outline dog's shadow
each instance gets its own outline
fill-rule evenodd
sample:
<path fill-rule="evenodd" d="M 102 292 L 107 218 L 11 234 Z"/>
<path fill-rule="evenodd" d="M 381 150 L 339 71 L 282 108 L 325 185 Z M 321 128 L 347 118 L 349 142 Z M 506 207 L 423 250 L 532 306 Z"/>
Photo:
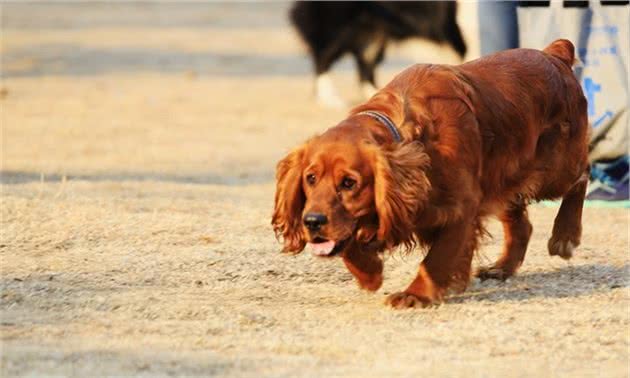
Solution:
<path fill-rule="evenodd" d="M 504 282 L 492 280 L 481 281 L 477 278 L 473 281 L 466 292 L 452 295 L 449 299 L 449 303 L 462 303 L 478 301 L 502 302 L 511 301 L 521 301 L 539 298 L 568 298 L 606 292 L 616 289 L 628 287 L 630 269 L 630 265 L 626 264 L 622 266 L 595 264 L 575 266 L 567 266 L 547 272 L 521 273 Z"/>

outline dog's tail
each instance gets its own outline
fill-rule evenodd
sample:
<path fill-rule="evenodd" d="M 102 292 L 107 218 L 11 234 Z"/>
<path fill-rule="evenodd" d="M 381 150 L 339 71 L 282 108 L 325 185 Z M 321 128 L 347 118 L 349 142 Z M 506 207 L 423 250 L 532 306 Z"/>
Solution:
<path fill-rule="evenodd" d="M 570 68 L 576 63 L 578 62 L 575 57 L 575 49 L 573 43 L 566 39 L 558 39 L 546 47 L 543 51 L 544 52 L 555 57 L 559 59 Z"/>

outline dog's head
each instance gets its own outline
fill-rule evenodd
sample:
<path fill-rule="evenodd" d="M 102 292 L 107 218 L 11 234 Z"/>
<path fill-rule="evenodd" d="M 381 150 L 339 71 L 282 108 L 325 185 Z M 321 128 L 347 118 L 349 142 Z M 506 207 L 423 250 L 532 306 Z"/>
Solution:
<path fill-rule="evenodd" d="M 401 244 L 411 246 L 414 242 L 414 223 L 418 208 L 427 198 L 429 186 L 425 173 L 430 161 L 419 143 L 403 143 L 380 146 L 366 134 L 357 121 L 346 122 L 310 140 L 290 153 L 278 163 L 276 175 L 277 183 L 274 212 L 272 222 L 275 232 L 284 239 L 284 251 L 296 253 L 302 251 L 308 242 L 316 255 L 331 256 L 341 252 L 352 238 L 361 243 L 380 241 L 386 249 Z M 351 122 L 356 125 L 346 125 Z"/>

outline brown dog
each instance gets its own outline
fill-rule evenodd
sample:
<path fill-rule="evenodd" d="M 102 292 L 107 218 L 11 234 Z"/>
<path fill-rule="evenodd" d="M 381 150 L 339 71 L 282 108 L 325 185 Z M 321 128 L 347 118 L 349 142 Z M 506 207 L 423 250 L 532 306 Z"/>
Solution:
<path fill-rule="evenodd" d="M 477 275 L 482 278 L 504 279 L 515 273 L 523 261 L 532 229 L 525 210 L 530 201 L 563 197 L 548 245 L 549 253 L 568 259 L 580 241 L 582 208 L 587 182 L 587 145 L 589 137 L 585 97 L 571 69 L 574 58 L 574 47 L 568 40 L 557 40 L 542 51 L 527 49 L 508 50 L 457 66 L 437 65 L 416 65 L 404 71 L 366 103 L 354 109 L 345 120 L 291 152 L 277 167 L 277 188 L 272 222 L 275 232 L 284 238 L 284 251 L 298 253 L 309 243 L 316 255 L 327 256 L 339 254 L 362 288 L 375 291 L 381 286 L 383 264 L 379 253 L 401 245 L 408 249 L 418 244 L 429 248 L 415 279 L 406 290 L 389 296 L 387 303 L 396 308 L 428 305 L 442 300 L 447 289 L 465 289 L 470 277 L 472 258 L 482 232 L 484 218 L 494 214 L 502 221 L 505 234 L 503 254 L 492 266 L 480 269 Z"/>

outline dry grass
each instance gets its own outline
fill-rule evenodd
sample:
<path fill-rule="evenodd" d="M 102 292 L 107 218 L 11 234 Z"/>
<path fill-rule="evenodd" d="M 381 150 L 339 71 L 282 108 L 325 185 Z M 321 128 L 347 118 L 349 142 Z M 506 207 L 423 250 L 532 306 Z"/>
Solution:
<path fill-rule="evenodd" d="M 197 27 L 99 24 L 98 13 L 88 13 L 96 27 L 84 26 L 85 18 L 77 17 L 79 27 L 50 28 L 50 33 L 36 33 L 27 26 L 39 19 L 47 22 L 55 7 L 2 5 L 5 25 L 3 45 L 2 149 L 0 324 L 2 347 L 0 375 L 79 375 L 362 376 L 628 376 L 629 329 L 628 284 L 628 210 L 586 208 L 583 244 L 570 263 L 547 257 L 546 246 L 556 209 L 537 206 L 530 211 L 535 230 L 528 257 L 518 276 L 505 283 L 473 282 L 469 291 L 432 310 L 391 311 L 382 305 L 385 295 L 409 283 L 421 256 L 387 258 L 385 286 L 376 294 L 360 292 L 341 262 L 315 259 L 306 253 L 295 257 L 281 256 L 269 224 L 275 162 L 293 145 L 339 120 L 344 111 L 324 111 L 311 103 L 309 66 L 284 24 L 255 26 L 275 43 L 265 52 L 246 27 Z M 489 224 L 495 238 L 485 244 L 479 261 L 488 262 L 498 254 L 502 240 L 499 225 Z M 342 68 L 338 79 L 347 97 L 353 96 L 353 73 Z M 126 11 L 161 16 L 162 7 L 136 5 Z M 272 6 L 267 17 L 280 19 Z"/>

